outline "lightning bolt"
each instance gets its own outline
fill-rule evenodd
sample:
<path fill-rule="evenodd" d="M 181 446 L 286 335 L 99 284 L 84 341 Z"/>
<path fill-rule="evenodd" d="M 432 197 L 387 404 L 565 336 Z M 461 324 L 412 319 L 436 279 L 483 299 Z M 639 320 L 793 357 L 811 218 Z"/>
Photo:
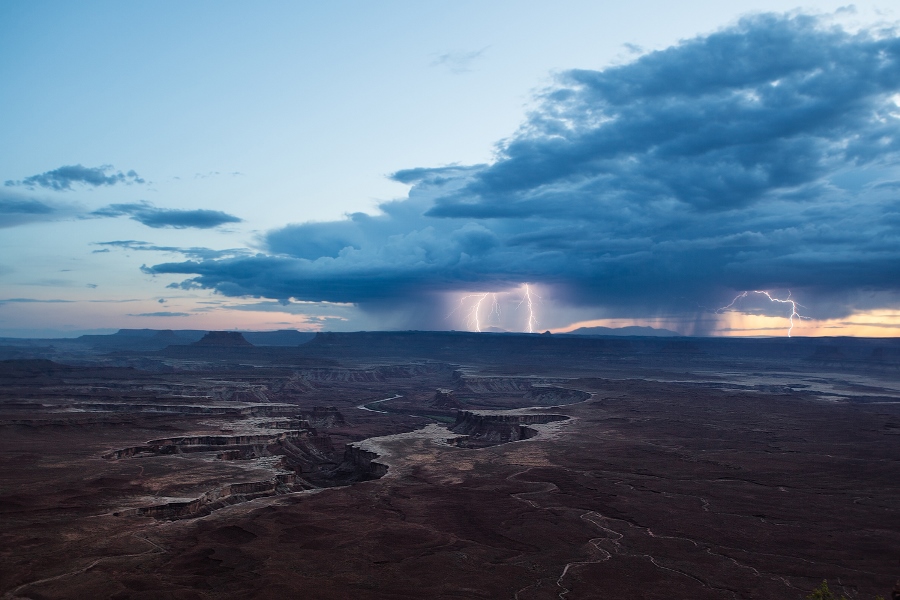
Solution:
<path fill-rule="evenodd" d="M 481 332 L 481 327 L 479 311 L 484 301 L 491 293 L 484 293 L 482 294 L 470 294 L 463 296 L 457 306 L 446 318 L 448 318 L 463 306 L 468 299 L 475 298 L 477 299 L 467 314 L 467 327 L 472 328 L 477 332 Z M 493 302 L 496 304 L 496 297 Z M 497 309 L 499 315 L 499 306 Z"/>
<path fill-rule="evenodd" d="M 789 291 L 788 297 L 784 299 L 777 298 L 772 296 L 769 291 L 761 290 L 754 290 L 750 291 L 744 291 L 739 294 L 727 305 L 716 310 L 716 314 L 732 309 L 737 301 L 747 297 L 750 293 L 763 295 L 773 302 L 787 304 L 791 304 L 791 312 L 789 316 L 790 325 L 787 334 L 790 339 L 795 323 L 793 319 L 797 318 L 799 320 L 811 318 L 799 314 L 797 308 L 801 305 L 791 298 L 791 292 Z"/>
<path fill-rule="evenodd" d="M 534 333 L 538 324 L 534 310 L 534 305 L 531 292 L 528 283 L 524 284 L 525 290 L 524 296 L 516 308 L 517 310 L 524 304 L 526 304 L 528 311 L 527 333 Z"/>
<path fill-rule="evenodd" d="M 482 304 L 489 294 L 485 293 L 477 297 L 478 298 L 473 307 L 470 311 L 469 316 L 469 321 L 474 323 L 475 331 L 481 332 L 481 326 L 479 314 L 480 310 Z"/>
<path fill-rule="evenodd" d="M 500 324 L 502 315 L 500 297 L 509 292 L 486 292 L 482 293 L 467 294 L 461 297 L 457 305 L 445 318 L 448 318 L 465 307 L 469 307 L 466 316 L 466 325 L 468 329 L 478 332 L 482 332 L 482 326 L 493 321 Z M 538 326 L 538 322 L 535 313 L 535 298 L 540 299 L 530 288 L 529 284 L 524 284 L 524 294 L 515 309 L 525 305 L 528 311 L 527 333 L 534 333 Z M 482 309 L 490 297 L 490 310 L 487 316 L 487 321 L 482 324 Z"/>

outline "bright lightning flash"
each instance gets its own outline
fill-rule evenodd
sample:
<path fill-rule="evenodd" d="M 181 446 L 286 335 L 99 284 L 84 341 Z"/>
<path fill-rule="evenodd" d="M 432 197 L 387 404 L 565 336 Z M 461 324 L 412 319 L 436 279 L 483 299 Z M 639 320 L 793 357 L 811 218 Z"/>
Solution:
<path fill-rule="evenodd" d="M 538 323 L 535 316 L 534 305 L 531 292 L 528 284 L 524 284 L 525 290 L 524 296 L 517 307 L 517 310 L 524 302 L 527 307 L 529 315 L 528 314 L 527 331 L 529 333 L 534 333 Z"/>
<path fill-rule="evenodd" d="M 477 332 L 481 332 L 480 314 L 479 314 L 481 306 L 485 299 L 492 294 L 486 293 L 482 294 L 470 294 L 463 296 L 460 300 L 459 304 L 451 313 L 447 315 L 448 318 L 460 308 L 465 305 L 466 301 L 473 298 L 476 299 L 467 314 L 467 328 L 473 329 Z M 493 301 L 496 303 L 496 299 Z"/>
<path fill-rule="evenodd" d="M 718 313 L 724 312 L 733 308 L 736 302 L 741 299 L 746 298 L 750 293 L 763 295 L 773 302 L 787 304 L 791 304 L 791 312 L 789 316 L 790 325 L 787 334 L 790 338 L 795 324 L 794 319 L 811 319 L 798 313 L 797 309 L 799 305 L 796 301 L 791 298 L 790 291 L 786 299 L 775 298 L 768 291 L 762 290 L 754 290 L 752 291 L 743 291 L 734 298 L 729 305 L 720 308 L 715 311 Z"/>
<path fill-rule="evenodd" d="M 499 323 L 502 315 L 501 306 L 498 297 L 506 292 L 495 293 L 488 292 L 484 293 L 468 294 L 461 297 L 457 306 L 447 315 L 447 319 L 465 306 L 469 308 L 466 314 L 466 325 L 468 329 L 478 332 L 482 332 L 482 327 L 487 324 L 482 322 L 482 308 L 490 296 L 491 307 L 488 317 L 488 322 L 492 321 Z M 535 313 L 534 297 L 540 299 L 530 288 L 528 284 L 524 284 L 525 291 L 524 295 L 516 308 L 525 305 L 528 310 L 528 318 L 527 329 L 528 333 L 534 333 L 538 325 Z"/>

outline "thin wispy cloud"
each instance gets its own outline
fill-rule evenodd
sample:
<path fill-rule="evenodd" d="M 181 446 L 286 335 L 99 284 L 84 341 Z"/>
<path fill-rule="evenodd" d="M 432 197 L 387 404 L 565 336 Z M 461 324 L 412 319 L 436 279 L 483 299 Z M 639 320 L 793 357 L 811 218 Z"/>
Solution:
<path fill-rule="evenodd" d="M 484 58 L 489 46 L 475 51 L 454 51 L 437 54 L 431 63 L 431 67 L 437 67 L 445 69 L 452 73 L 457 74 L 464 73 L 472 71 L 476 63 Z"/>
<path fill-rule="evenodd" d="M 204 259 L 213 259 L 237 256 L 248 255 L 252 252 L 245 248 L 238 248 L 222 250 L 214 250 L 209 248 L 199 247 L 160 246 L 147 242 L 135 240 L 116 240 L 104 242 L 94 242 L 93 245 L 104 246 L 99 250 L 94 250 L 93 253 L 108 252 L 113 248 L 135 251 L 164 252 L 180 254 L 191 258 Z"/>
<path fill-rule="evenodd" d="M 33 223 L 57 221 L 74 218 L 83 213 L 84 209 L 79 205 L 75 203 L 35 199 L 12 191 L 0 190 L 0 228 L 8 228 Z"/>
<path fill-rule="evenodd" d="M 160 208 L 147 201 L 132 203 L 112 204 L 90 212 L 80 203 L 35 198 L 13 190 L 0 190 L 0 228 L 7 228 L 36 223 L 69 220 L 127 217 L 151 228 L 195 229 L 211 229 L 225 225 L 243 222 L 241 218 L 218 210 L 200 209 L 172 209 Z"/>
<path fill-rule="evenodd" d="M 71 303 L 76 301 L 61 299 L 45 299 L 23 298 L 6 298 L 4 299 L 0 299 L 0 305 L 9 304 L 18 304 L 25 303 L 29 304 L 34 303 Z"/>
<path fill-rule="evenodd" d="M 86 167 L 79 164 L 64 166 L 19 180 L 9 180 L 5 181 L 5 186 L 22 186 L 30 188 L 40 187 L 56 191 L 73 190 L 73 184 L 79 184 L 92 187 L 109 186 L 120 184 L 142 184 L 146 182 L 133 169 L 125 172 L 115 170 L 112 165 L 104 165 L 97 167 Z"/>
<path fill-rule="evenodd" d="M 190 210 L 157 208 L 150 202 L 143 201 L 136 203 L 113 204 L 90 213 L 95 217 L 111 217 L 126 216 L 151 228 L 170 228 L 181 229 L 188 228 L 209 229 L 232 223 L 242 222 L 241 218 L 217 210 L 199 209 Z"/>

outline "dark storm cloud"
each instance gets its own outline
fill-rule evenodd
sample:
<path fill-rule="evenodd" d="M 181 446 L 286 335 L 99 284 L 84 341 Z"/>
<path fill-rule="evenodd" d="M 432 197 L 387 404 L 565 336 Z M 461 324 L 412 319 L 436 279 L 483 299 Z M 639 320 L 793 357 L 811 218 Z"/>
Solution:
<path fill-rule="evenodd" d="M 115 171 L 111 165 L 103 165 L 99 167 L 85 167 L 79 164 L 60 167 L 56 169 L 28 177 L 20 181 L 6 180 L 5 186 L 23 186 L 32 188 L 37 186 L 57 191 L 71 190 L 73 184 L 77 183 L 96 187 L 120 184 L 146 183 L 133 169 L 127 172 Z"/>
<path fill-rule="evenodd" d="M 193 275 L 181 285 L 216 289 L 223 294 L 378 304 L 417 303 L 431 292 L 498 289 L 525 281 L 553 286 L 557 300 L 605 309 L 606 315 L 629 316 L 705 310 L 728 302 L 736 289 L 790 289 L 820 317 L 897 303 L 900 292 L 900 85 L 900 39 L 894 30 L 846 32 L 807 15 L 750 17 L 729 28 L 601 71 L 576 70 L 563 73 L 516 135 L 499 146 L 496 161 L 490 165 L 400 170 L 393 179 L 413 185 L 408 198 L 383 204 L 380 216 L 357 214 L 339 222 L 292 225 L 267 233 L 270 254 L 155 265 L 150 272 Z"/>
<path fill-rule="evenodd" d="M 127 216 L 151 228 L 193 228 L 208 229 L 217 227 L 225 224 L 242 222 L 241 218 L 219 211 L 203 209 L 187 210 L 157 208 L 150 203 L 145 201 L 137 203 L 113 204 L 93 212 L 92 216 L 103 217 Z"/>
<path fill-rule="evenodd" d="M 855 36 L 833 29 L 821 29 L 812 17 L 781 18 L 769 15 L 746 20 L 736 27 L 645 56 L 628 65 L 603 71 L 570 71 L 561 77 L 562 86 L 547 93 L 544 107 L 533 115 L 521 133 L 503 148 L 500 161 L 482 171 L 459 195 L 442 199 L 430 213 L 436 216 L 473 217 L 539 215 L 550 216 L 594 216 L 622 203 L 644 206 L 661 201 L 676 201 L 686 210 L 724 210 L 743 207 L 788 190 L 805 187 L 840 169 L 863 164 L 895 162 L 898 148 L 896 109 L 889 96 L 897 92 L 899 39 Z"/>

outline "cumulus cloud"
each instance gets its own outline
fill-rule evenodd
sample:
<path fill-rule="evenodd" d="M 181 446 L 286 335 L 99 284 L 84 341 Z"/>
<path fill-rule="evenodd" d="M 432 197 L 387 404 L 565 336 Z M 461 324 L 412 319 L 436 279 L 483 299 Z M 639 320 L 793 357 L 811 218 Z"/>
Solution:
<path fill-rule="evenodd" d="M 156 228 L 174 228 L 178 229 L 189 228 L 211 229 L 225 224 L 243 222 L 240 218 L 221 211 L 202 209 L 189 210 L 173 209 L 161 209 L 146 201 L 135 203 L 113 204 L 90 213 L 97 217 L 110 217 L 127 216 L 149 227 Z"/>
<path fill-rule="evenodd" d="M 363 307 L 422 306 L 430 294 L 467 290 L 498 290 L 529 281 L 553 290 L 554 300 L 596 310 L 598 316 L 638 317 L 659 314 L 688 314 L 727 304 L 736 290 L 791 289 L 817 317 L 842 316 L 862 308 L 896 305 L 900 296 L 900 38 L 895 30 L 848 32 L 810 15 L 764 15 L 749 17 L 732 26 L 603 70 L 575 70 L 562 73 L 517 133 L 500 144 L 493 164 L 402 170 L 393 177 L 412 186 L 407 198 L 383 204 L 379 215 L 355 214 L 336 222 L 289 225 L 265 235 L 270 253 L 157 264 L 149 272 L 191 275 L 182 285 L 214 289 L 226 295 L 360 303 Z"/>
<path fill-rule="evenodd" d="M 22 186 L 33 188 L 37 186 L 57 191 L 71 190 L 73 184 L 81 184 L 95 187 L 122 184 L 146 183 L 133 169 L 126 172 L 117 171 L 110 165 L 104 165 L 97 167 L 86 167 L 79 164 L 75 165 L 63 166 L 53 170 L 30 176 L 18 181 L 10 180 L 5 181 L 5 186 Z"/>
<path fill-rule="evenodd" d="M 185 317 L 192 316 L 190 313 L 178 312 L 161 311 L 159 312 L 139 313 L 135 314 L 128 314 L 128 316 L 137 317 Z"/>

